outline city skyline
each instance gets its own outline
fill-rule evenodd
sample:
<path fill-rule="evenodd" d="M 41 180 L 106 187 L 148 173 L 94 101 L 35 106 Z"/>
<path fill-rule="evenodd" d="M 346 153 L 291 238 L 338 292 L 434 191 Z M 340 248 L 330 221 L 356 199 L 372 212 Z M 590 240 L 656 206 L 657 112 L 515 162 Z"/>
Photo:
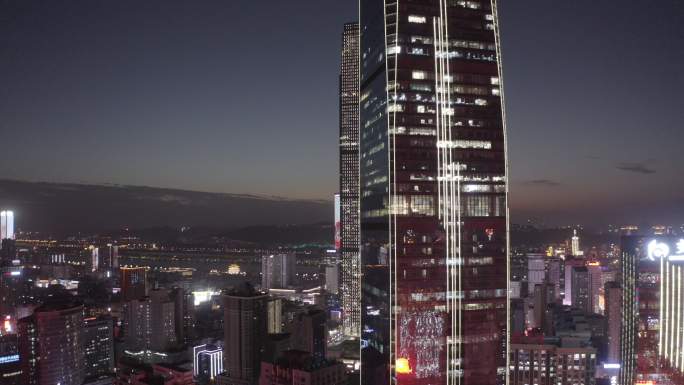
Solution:
<path fill-rule="evenodd" d="M 336 188 L 336 71 L 340 58 L 336 43 L 343 24 L 356 18 L 356 2 L 275 5 L 262 14 L 257 5 L 245 4 L 239 7 L 214 2 L 191 8 L 183 3 L 170 3 L 158 14 L 155 7 L 143 8 L 131 2 L 95 6 L 73 1 L 70 5 L 50 5 L 38 8 L 28 3 L 4 3 L 1 50 L 8 60 L 0 64 L 4 78 L 2 132 L 14 132 L 14 145 L 0 155 L 0 178 L 96 184 L 148 185 L 183 189 L 331 200 Z M 679 89 L 684 81 L 675 68 L 682 60 L 682 35 L 674 24 L 683 14 L 682 5 L 669 0 L 649 8 L 616 2 L 557 4 L 534 2 L 501 4 L 501 12 L 509 129 L 513 132 L 510 143 L 512 217 L 519 222 L 532 218 L 552 224 L 559 216 L 576 223 L 630 211 L 636 218 L 680 218 L 681 183 L 674 161 L 682 134 L 675 126 L 681 115 Z M 245 88 L 244 80 L 265 75 L 269 56 L 288 57 L 288 64 L 268 83 Z M 276 40 L 250 26 L 264 16 L 286 33 Z M 273 88 L 276 100 L 268 114 L 259 113 L 259 98 Z M 308 51 L 299 49 L 301 37 L 319 49 Z M 643 17 L 650 25 L 637 33 L 632 27 Z M 115 26 L 124 19 L 131 29 L 121 35 Z M 303 119 L 298 112 L 309 104 L 318 106 Z M 130 10 L 139 11 L 139 17 L 126 19 Z M 289 97 L 285 90 L 297 90 L 297 97 Z M 243 164 L 250 164 L 250 173 L 241 172 Z M 239 14 L 238 23 L 223 23 Z M 293 22 L 269 15 L 288 15 Z M 642 76 L 642 68 L 658 68 Z M 136 164 L 136 173 L 129 172 L 128 164 Z M 322 15 L 317 18 L 306 17 L 310 11 Z M 33 142 L 38 132 L 45 141 Z M 304 75 L 316 81 L 300 82 Z M 315 27 L 316 37 L 306 33 Z M 42 29 L 29 28 L 39 22 Z"/>
<path fill-rule="evenodd" d="M 620 1 L 410 0 L 234 1 L 140 0 L 36 2 L 0 0 L 0 168 L 0 383 L 10 385 L 684 385 L 684 183 L 677 165 L 684 118 L 681 65 L 684 60 L 684 3 L 673 0 L 644 4 Z"/>

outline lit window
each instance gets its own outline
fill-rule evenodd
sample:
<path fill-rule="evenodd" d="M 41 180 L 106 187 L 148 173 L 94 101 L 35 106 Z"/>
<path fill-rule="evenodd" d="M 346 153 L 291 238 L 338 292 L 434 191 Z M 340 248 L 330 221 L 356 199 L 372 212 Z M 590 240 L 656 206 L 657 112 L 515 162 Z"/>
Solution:
<path fill-rule="evenodd" d="M 425 109 L 426 110 L 424 105 L 418 105 L 416 111 L 417 109 L 417 113 L 425 113 Z"/>
<path fill-rule="evenodd" d="M 402 112 L 404 109 L 402 104 L 390 104 L 387 109 L 389 113 L 390 112 Z"/>
<path fill-rule="evenodd" d="M 415 79 L 422 80 L 427 78 L 427 73 L 424 71 L 413 71 L 412 74 L 412 78 Z"/>
<path fill-rule="evenodd" d="M 500 83 L 499 78 L 497 77 L 491 77 L 491 84 L 494 85 L 499 85 Z"/>
<path fill-rule="evenodd" d="M 395 54 L 399 54 L 401 51 L 401 46 L 400 46 L 394 45 L 396 46 L 392 46 L 387 49 L 387 54 L 390 55 Z"/>
<path fill-rule="evenodd" d="M 417 23 L 422 24 L 426 23 L 427 20 L 425 16 L 413 15 L 409 15 L 408 17 L 408 21 L 411 23 Z"/>

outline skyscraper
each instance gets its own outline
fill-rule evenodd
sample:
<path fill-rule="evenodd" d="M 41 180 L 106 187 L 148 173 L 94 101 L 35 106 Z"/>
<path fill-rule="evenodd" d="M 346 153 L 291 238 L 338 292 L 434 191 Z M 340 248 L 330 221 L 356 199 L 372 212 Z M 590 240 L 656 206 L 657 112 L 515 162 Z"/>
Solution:
<path fill-rule="evenodd" d="M 14 228 L 14 215 L 13 211 L 6 210 L 4 211 L 0 211 L 0 240 L 9 239 L 15 239 Z"/>
<path fill-rule="evenodd" d="M 281 253 L 277 254 L 266 255 L 262 256 L 262 284 L 261 286 L 263 290 L 274 289 L 283 289 L 293 284 L 293 278 L 295 275 L 295 263 L 296 261 L 294 253 Z"/>
<path fill-rule="evenodd" d="M 577 234 L 577 229 L 573 230 L 573 235 L 571 241 L 571 252 L 573 256 L 581 256 L 582 254 L 581 249 L 580 251 L 579 237 Z"/>
<path fill-rule="evenodd" d="M 358 23 L 346 23 L 344 27 L 342 38 L 342 53 L 339 85 L 340 89 L 340 201 L 341 220 L 340 239 L 342 287 L 341 285 L 344 332 L 347 336 L 360 337 L 360 319 L 361 297 L 360 281 L 361 271 L 359 249 L 360 244 L 359 201 L 359 27 Z"/>
<path fill-rule="evenodd" d="M 83 305 L 67 302 L 51 302 L 38 307 L 31 316 L 20 319 L 19 326 L 20 354 L 25 378 L 24 384 L 37 385 L 81 385 L 84 379 L 83 318 Z"/>
<path fill-rule="evenodd" d="M 684 292 L 681 282 L 684 277 L 684 239 L 664 236 L 650 237 L 624 236 L 621 240 L 622 257 L 621 261 L 622 289 L 622 319 L 620 337 L 621 368 L 619 384 L 651 383 L 656 384 L 684 384 L 684 305 Z"/>
<path fill-rule="evenodd" d="M 605 318 L 606 326 L 607 348 L 607 363 L 620 363 L 620 327 L 622 320 L 621 305 L 622 307 L 622 289 L 617 282 L 607 282 L 605 285 Z"/>
<path fill-rule="evenodd" d="M 91 378 L 114 373 L 114 324 L 112 318 L 108 316 L 103 316 L 98 318 L 89 318 L 85 319 L 83 336 L 85 365 L 85 378 Z"/>
<path fill-rule="evenodd" d="M 220 376 L 218 382 L 223 385 L 255 385 L 259 378 L 261 358 L 263 354 L 268 328 L 268 297 L 265 293 L 259 292 L 249 285 L 245 285 L 224 294 L 224 370 L 227 372 Z"/>
<path fill-rule="evenodd" d="M 376 383 L 423 384 L 452 383 L 487 385 L 504 384 L 507 375 L 508 293 L 508 267 L 507 172 L 496 1 L 426 0 L 360 0 L 360 193 L 362 281 L 362 378 L 371 372 Z"/>

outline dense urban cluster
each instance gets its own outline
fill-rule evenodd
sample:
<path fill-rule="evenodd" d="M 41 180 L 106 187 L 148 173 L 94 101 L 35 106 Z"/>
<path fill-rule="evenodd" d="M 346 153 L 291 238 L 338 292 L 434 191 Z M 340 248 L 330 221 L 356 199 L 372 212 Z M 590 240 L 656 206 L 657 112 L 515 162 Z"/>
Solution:
<path fill-rule="evenodd" d="M 436 385 L 684 385 L 684 227 L 642 225 L 549 227 L 510 223 L 507 141 L 499 24 L 496 1 L 434 0 L 391 1 L 361 0 L 358 21 L 342 25 L 339 80 L 339 193 L 335 195 L 334 227 L 326 244 L 281 242 L 238 242 L 215 236 L 193 239 L 190 225 L 174 229 L 174 237 L 155 236 L 133 228 L 89 235 L 93 228 L 68 236 L 37 233 L 18 225 L 22 219 L 9 208 L 0 214 L 0 385 L 320 385 L 367 384 Z"/>

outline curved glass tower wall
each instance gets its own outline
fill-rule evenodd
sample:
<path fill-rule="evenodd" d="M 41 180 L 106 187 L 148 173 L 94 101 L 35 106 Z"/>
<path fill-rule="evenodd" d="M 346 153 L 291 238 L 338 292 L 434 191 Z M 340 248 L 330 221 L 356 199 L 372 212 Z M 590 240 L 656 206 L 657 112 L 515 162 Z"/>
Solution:
<path fill-rule="evenodd" d="M 367 383 L 496 385 L 506 383 L 508 324 L 508 245 L 506 145 L 496 3 L 492 1 L 428 0 L 360 0 L 360 198 L 362 282 L 362 380 Z"/>

